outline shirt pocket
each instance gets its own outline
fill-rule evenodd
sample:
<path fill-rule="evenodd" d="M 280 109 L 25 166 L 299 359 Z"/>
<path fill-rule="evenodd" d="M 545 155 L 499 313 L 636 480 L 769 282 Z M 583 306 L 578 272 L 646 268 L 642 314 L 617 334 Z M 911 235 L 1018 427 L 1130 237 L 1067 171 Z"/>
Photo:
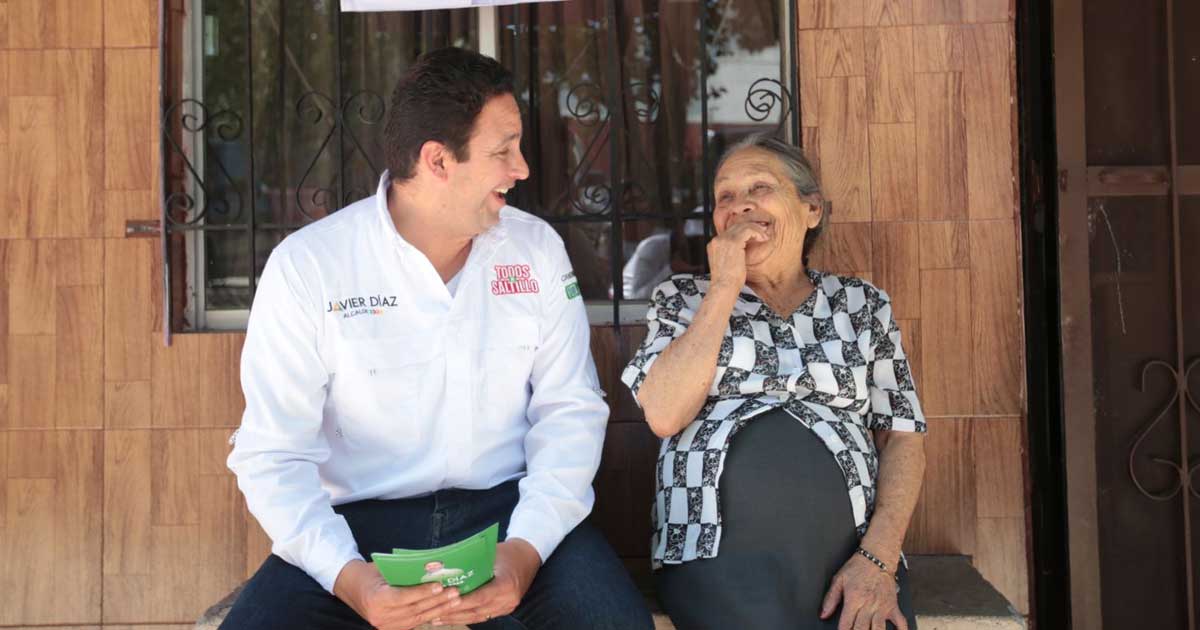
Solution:
<path fill-rule="evenodd" d="M 484 327 L 485 334 L 484 341 L 485 390 L 487 394 L 484 401 L 485 409 L 499 404 L 501 409 L 518 402 L 524 408 L 529 391 L 529 381 L 539 340 L 538 321 L 532 317 L 505 317 L 489 320 Z"/>
<path fill-rule="evenodd" d="M 429 398 L 427 385 L 433 380 L 431 372 L 437 365 L 435 349 L 428 338 L 416 336 L 397 336 L 383 338 L 343 340 L 344 346 L 338 357 L 337 377 L 344 380 L 345 387 L 336 407 L 339 428 L 343 438 L 352 445 L 378 447 L 382 445 L 392 452 L 409 452 L 417 449 L 427 433 L 426 425 L 430 420 L 425 402 Z"/>

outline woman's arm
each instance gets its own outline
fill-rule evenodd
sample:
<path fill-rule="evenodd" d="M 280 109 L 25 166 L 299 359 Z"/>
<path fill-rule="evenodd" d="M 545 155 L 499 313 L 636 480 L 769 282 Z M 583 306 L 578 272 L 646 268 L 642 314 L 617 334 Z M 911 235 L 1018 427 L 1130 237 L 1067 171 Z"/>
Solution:
<path fill-rule="evenodd" d="M 890 568 L 895 569 L 898 565 L 902 545 L 921 489 L 925 467 L 924 434 L 920 433 L 881 431 L 880 471 L 877 485 L 876 508 L 861 546 L 886 563 Z"/>
<path fill-rule="evenodd" d="M 741 288 L 713 282 L 702 301 L 694 319 L 683 334 L 668 345 L 651 366 L 637 395 L 638 401 L 653 432 L 661 438 L 667 438 L 679 432 L 693 420 L 705 401 L 715 374 L 722 338 Z"/>

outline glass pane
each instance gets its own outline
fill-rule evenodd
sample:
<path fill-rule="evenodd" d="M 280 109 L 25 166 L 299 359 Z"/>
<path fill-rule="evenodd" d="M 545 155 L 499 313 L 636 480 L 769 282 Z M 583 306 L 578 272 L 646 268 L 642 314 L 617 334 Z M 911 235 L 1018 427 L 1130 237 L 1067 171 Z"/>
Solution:
<path fill-rule="evenodd" d="M 351 202 L 374 193 L 384 162 L 382 131 L 392 88 L 404 71 L 422 52 L 449 45 L 474 48 L 478 13 L 472 10 L 340 14 L 337 0 L 303 2 L 259 1 L 249 3 L 195 2 L 201 17 L 193 23 L 197 34 L 190 62 L 198 67 L 202 82 L 194 103 L 184 103 L 178 116 L 192 112 L 198 132 L 193 150 L 203 176 L 189 178 L 197 200 L 186 220 L 197 225 L 251 225 L 251 206 L 256 234 L 252 251 L 247 232 L 221 232 L 203 236 L 206 309 L 248 309 L 251 299 L 249 272 L 258 273 L 283 231 L 315 220 Z"/>
<path fill-rule="evenodd" d="M 781 131 L 792 100 L 781 87 L 781 34 L 786 17 L 775 0 L 724 0 L 720 2 L 570 2 L 500 7 L 500 59 L 516 73 L 518 98 L 525 112 L 524 148 L 532 176 L 514 189 L 509 200 L 519 207 L 552 220 L 568 221 L 566 242 L 586 299 L 608 300 L 626 275 L 640 279 L 637 288 L 619 291 L 626 299 L 641 299 L 649 295 L 640 282 L 648 271 L 635 272 L 650 259 L 676 260 L 683 269 L 703 269 L 706 195 L 705 164 L 711 169 L 724 146 L 753 131 Z M 613 239 L 619 238 L 620 260 L 612 260 Z M 708 76 L 707 93 L 702 95 L 702 63 Z M 699 234 L 684 236 L 684 226 L 699 226 Z M 702 42 L 701 17 L 708 24 Z"/>

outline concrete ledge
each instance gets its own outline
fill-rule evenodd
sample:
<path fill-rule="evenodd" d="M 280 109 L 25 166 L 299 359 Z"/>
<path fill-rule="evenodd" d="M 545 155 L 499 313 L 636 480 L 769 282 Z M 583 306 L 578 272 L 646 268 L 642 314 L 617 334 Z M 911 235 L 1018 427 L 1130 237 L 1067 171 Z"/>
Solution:
<path fill-rule="evenodd" d="M 919 630 L 1026 630 L 1025 620 L 994 587 L 981 576 L 966 556 L 909 556 L 909 562 L 915 612 Z M 194 626 L 194 630 L 216 630 L 241 590 L 239 587 L 204 613 Z M 655 630 L 674 630 L 670 620 L 653 603 Z M 442 626 L 437 630 L 469 630 L 464 626 Z"/>

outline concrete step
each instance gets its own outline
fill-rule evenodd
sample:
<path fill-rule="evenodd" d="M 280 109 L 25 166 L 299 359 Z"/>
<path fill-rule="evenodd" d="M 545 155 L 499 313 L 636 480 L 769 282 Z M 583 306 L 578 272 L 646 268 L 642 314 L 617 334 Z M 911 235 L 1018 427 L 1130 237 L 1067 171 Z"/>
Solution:
<path fill-rule="evenodd" d="M 914 608 L 920 630 L 1026 630 L 1025 620 L 993 586 L 983 578 L 971 564 L 968 556 L 909 556 L 910 574 Z M 238 594 L 240 587 L 204 613 L 194 626 L 194 630 L 216 630 Z M 666 615 L 659 610 L 650 597 L 656 630 L 674 630 L 674 626 Z M 436 630 L 468 630 L 466 626 L 439 626 Z M 433 626 L 424 626 L 422 630 L 435 630 Z"/>

